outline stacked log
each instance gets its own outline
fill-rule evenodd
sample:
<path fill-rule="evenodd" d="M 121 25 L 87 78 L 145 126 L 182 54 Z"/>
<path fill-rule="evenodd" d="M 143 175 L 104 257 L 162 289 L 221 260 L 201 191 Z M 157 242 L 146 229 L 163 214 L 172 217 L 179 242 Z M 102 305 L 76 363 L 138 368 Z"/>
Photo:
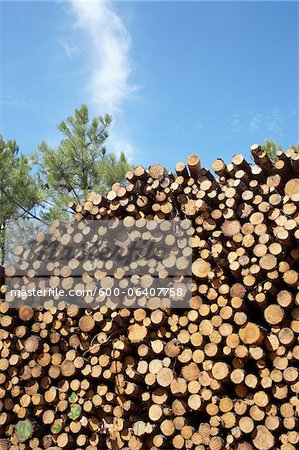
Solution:
<path fill-rule="evenodd" d="M 158 163 L 146 170 L 140 165 L 127 174 L 127 183 L 114 185 L 106 197 L 92 192 L 84 205 L 71 204 L 75 220 L 130 220 L 161 221 L 177 219 L 192 221 L 194 232 L 192 239 L 192 296 L 188 308 L 178 309 L 148 303 L 142 307 L 113 309 L 104 305 L 82 308 L 75 305 L 64 308 L 50 304 L 41 309 L 24 306 L 12 310 L 3 302 L 0 309 L 0 449 L 122 449 L 138 450 L 179 449 L 296 450 L 299 440 L 298 426 L 299 292 L 299 246 L 299 155 L 292 149 L 278 153 L 276 161 L 272 162 L 257 144 L 251 147 L 254 164 L 249 164 L 242 155 L 235 155 L 228 165 L 218 158 L 211 166 L 216 175 L 201 166 L 197 155 L 188 156 L 187 163 L 178 162 L 175 174 L 168 172 Z M 53 265 L 53 278 L 67 278 L 69 271 L 58 273 Z"/>

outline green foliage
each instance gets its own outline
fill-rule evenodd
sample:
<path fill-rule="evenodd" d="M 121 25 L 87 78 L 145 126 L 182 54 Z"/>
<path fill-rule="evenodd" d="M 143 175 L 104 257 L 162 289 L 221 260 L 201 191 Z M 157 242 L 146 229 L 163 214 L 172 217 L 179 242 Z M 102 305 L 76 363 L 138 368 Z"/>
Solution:
<path fill-rule="evenodd" d="M 11 225 L 11 222 L 31 217 L 31 212 L 36 205 L 42 200 L 42 195 L 31 173 L 31 167 L 26 156 L 20 153 L 16 142 L 12 140 L 5 141 L 0 134 L 0 159 L 1 163 L 0 174 L 0 228 L 1 232 L 0 239 L 0 264 L 3 265 L 5 260 L 6 246 L 6 233 L 7 227 Z"/>
<path fill-rule="evenodd" d="M 291 145 L 291 148 L 295 148 L 294 149 L 298 154 L 299 152 L 299 143 Z"/>
<path fill-rule="evenodd" d="M 123 152 L 122 151 L 118 159 L 113 153 L 105 155 L 102 159 L 99 165 L 99 169 L 98 173 L 101 184 L 98 188 L 98 191 L 105 194 L 115 182 L 119 182 L 123 181 L 126 173 L 128 171 L 133 167 L 129 164 Z"/>
<path fill-rule="evenodd" d="M 113 183 L 122 181 L 126 172 L 130 167 L 123 153 L 118 160 L 114 154 L 107 154 L 105 144 L 109 135 L 108 131 L 112 121 L 111 116 L 107 115 L 96 117 L 90 120 L 87 106 L 83 105 L 75 111 L 74 116 L 70 116 L 59 124 L 59 129 L 64 136 L 56 148 L 52 148 L 45 142 L 41 143 L 35 155 L 35 162 L 40 166 L 40 180 L 46 191 L 47 197 L 45 204 L 48 208 L 42 215 L 48 219 L 58 218 L 63 219 L 68 217 L 66 210 L 68 202 L 82 203 L 86 200 L 87 193 L 93 190 L 103 193 L 107 192 Z"/>
<path fill-rule="evenodd" d="M 264 150 L 274 162 L 275 160 L 277 151 L 282 150 L 281 144 L 277 146 L 276 142 L 272 140 L 267 138 L 262 146 L 262 150 Z"/>
<path fill-rule="evenodd" d="M 5 265 L 14 265 L 18 262 L 18 257 L 16 256 L 14 251 L 17 246 L 21 246 L 24 248 L 30 248 L 30 243 L 34 237 L 39 232 L 46 232 L 47 228 L 46 224 L 37 219 L 30 217 L 29 221 L 28 218 L 21 218 L 17 220 L 9 221 L 6 226 L 5 235 Z"/>
<path fill-rule="evenodd" d="M 268 154 L 271 159 L 271 160 L 275 161 L 276 159 L 276 155 L 278 151 L 282 151 L 282 146 L 279 144 L 278 146 L 275 141 L 267 138 L 262 146 L 261 146 L 264 151 Z M 299 143 L 292 145 L 291 148 L 294 148 L 295 151 L 299 153 Z"/>

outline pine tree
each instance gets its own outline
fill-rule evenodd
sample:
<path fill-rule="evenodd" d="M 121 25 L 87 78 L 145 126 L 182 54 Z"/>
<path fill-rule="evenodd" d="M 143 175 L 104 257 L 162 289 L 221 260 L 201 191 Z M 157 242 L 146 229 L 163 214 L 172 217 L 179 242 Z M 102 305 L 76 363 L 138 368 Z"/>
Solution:
<path fill-rule="evenodd" d="M 282 146 L 279 144 L 278 146 L 275 141 L 267 138 L 262 146 L 261 146 L 264 151 L 268 154 L 271 159 L 271 160 L 275 161 L 276 159 L 276 155 L 277 151 L 281 151 L 282 150 Z M 299 143 L 291 145 L 291 148 L 295 148 L 294 149 L 298 154 L 299 152 Z"/>
<path fill-rule="evenodd" d="M 83 203 L 91 189 L 105 194 L 114 182 L 119 182 L 123 180 L 126 172 L 130 167 L 123 153 L 118 160 L 113 154 L 107 154 L 105 145 L 109 135 L 109 128 L 113 119 L 108 114 L 90 119 L 86 104 L 75 110 L 75 114 L 60 123 L 58 127 L 63 136 L 57 148 L 52 148 L 45 142 L 41 143 L 35 155 L 35 162 L 40 166 L 41 182 L 48 194 L 44 205 L 48 207 L 48 211 L 43 214 L 48 219 L 58 218 L 62 219 L 69 217 L 66 209 L 68 202 Z"/>
<path fill-rule="evenodd" d="M 262 146 L 262 150 L 264 150 L 274 162 L 275 160 L 277 151 L 282 150 L 282 146 L 280 145 L 277 146 L 277 145 L 275 141 L 267 138 Z"/>
<path fill-rule="evenodd" d="M 106 154 L 100 162 L 99 167 L 99 177 L 101 184 L 98 190 L 101 193 L 105 194 L 115 182 L 120 182 L 124 180 L 125 174 L 133 167 L 128 162 L 123 152 L 122 151 L 118 159 L 113 153 Z"/>
<path fill-rule="evenodd" d="M 295 144 L 294 144 L 290 147 L 293 148 L 294 148 L 294 149 L 298 154 L 299 152 L 299 143 Z"/>
<path fill-rule="evenodd" d="M 16 142 L 12 140 L 5 141 L 0 134 L 0 160 L 1 162 L 0 175 L 0 264 L 3 266 L 6 260 L 7 229 L 16 221 L 35 217 L 33 210 L 39 203 L 42 199 L 42 195 L 31 173 L 31 168 L 28 159 L 25 155 L 20 153 Z"/>

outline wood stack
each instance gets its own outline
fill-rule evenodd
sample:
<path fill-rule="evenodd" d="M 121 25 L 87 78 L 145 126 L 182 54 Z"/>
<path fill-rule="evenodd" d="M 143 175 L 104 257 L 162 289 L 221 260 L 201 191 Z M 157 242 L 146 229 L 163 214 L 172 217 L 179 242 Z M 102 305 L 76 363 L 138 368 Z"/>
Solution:
<path fill-rule="evenodd" d="M 140 166 L 127 174 L 127 185 L 115 184 L 106 197 L 92 192 L 84 205 L 70 205 L 75 212 L 75 219 L 129 219 L 163 220 L 178 218 L 192 220 L 194 231 L 192 239 L 192 299 L 187 309 L 155 308 L 122 308 L 114 310 L 105 306 L 84 309 L 73 306 L 63 309 L 52 306 L 40 310 L 25 306 L 11 311 L 3 302 L 0 311 L 0 449 L 124 449 L 137 450 L 180 449 L 295 450 L 298 446 L 299 379 L 298 375 L 299 287 L 299 155 L 292 149 L 279 153 L 273 163 L 257 144 L 251 147 L 254 162 L 252 166 L 240 155 L 235 155 L 229 165 L 218 159 L 211 165 L 217 177 L 201 166 L 196 154 L 176 165 L 176 176 L 156 163 L 147 170 Z"/>

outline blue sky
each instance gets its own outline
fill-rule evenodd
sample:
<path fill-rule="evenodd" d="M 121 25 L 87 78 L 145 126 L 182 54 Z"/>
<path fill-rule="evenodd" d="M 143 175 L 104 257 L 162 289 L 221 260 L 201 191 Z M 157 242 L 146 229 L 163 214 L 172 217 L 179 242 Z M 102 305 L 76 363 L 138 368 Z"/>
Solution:
<path fill-rule="evenodd" d="M 1 55 L 0 132 L 7 138 L 15 138 L 24 152 L 29 153 L 44 139 L 54 146 L 59 141 L 58 122 L 68 116 L 82 103 L 87 103 L 92 114 L 112 113 L 114 120 L 108 147 L 111 151 L 125 150 L 134 163 L 146 165 L 160 161 L 169 169 L 173 169 L 176 162 L 195 152 L 200 155 L 203 165 L 209 166 L 214 159 L 221 157 L 229 162 L 234 153 L 248 154 L 250 145 L 270 137 L 287 147 L 298 140 L 298 2 L 95 2 L 56 1 L 48 2 L 3 2 L 1 4 Z"/>

